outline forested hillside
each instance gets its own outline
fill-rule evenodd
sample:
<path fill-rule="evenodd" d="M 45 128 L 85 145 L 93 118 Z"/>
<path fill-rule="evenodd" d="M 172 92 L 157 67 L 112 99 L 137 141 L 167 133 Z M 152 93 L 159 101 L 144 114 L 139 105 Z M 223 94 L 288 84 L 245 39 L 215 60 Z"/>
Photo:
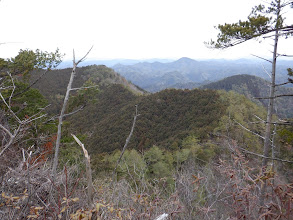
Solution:
<path fill-rule="evenodd" d="M 78 73 L 74 81 L 73 86 L 74 88 L 78 88 L 84 85 L 88 85 L 92 86 L 95 85 L 104 86 L 112 84 L 119 84 L 123 85 L 128 88 L 135 93 L 143 95 L 144 91 L 138 87 L 128 82 L 125 78 L 121 76 L 111 69 L 103 65 L 93 65 L 89 66 L 77 68 Z M 44 96 L 48 99 L 51 106 L 48 108 L 50 113 L 58 114 L 60 110 L 66 90 L 67 84 L 69 80 L 72 69 L 68 68 L 66 69 L 59 69 L 51 71 L 49 74 L 44 75 L 38 83 L 34 87 L 40 90 Z M 32 81 L 40 76 L 40 72 L 36 72 L 35 74 L 32 74 L 31 81 Z M 99 87 L 95 88 L 99 90 Z"/>
<path fill-rule="evenodd" d="M 274 143 L 277 147 L 271 152 L 283 159 L 274 162 L 279 176 L 275 177 L 271 167 L 265 173 L 259 172 L 265 128 L 263 119 L 267 115 L 264 107 L 233 91 L 216 91 L 215 89 L 235 90 L 244 94 L 262 95 L 258 82 L 265 83 L 261 79 L 248 76 L 239 76 L 212 86 L 213 90 L 207 89 L 167 89 L 153 94 L 147 93 L 105 66 L 91 66 L 76 68 L 76 76 L 62 123 L 61 140 L 57 171 L 54 177 L 51 167 L 55 155 L 58 118 L 72 69 L 56 70 L 49 71 L 34 67 L 21 65 L 13 60 L 0 60 L 2 79 L 0 120 L 2 143 L 0 154 L 4 159 L 0 163 L 1 180 L 0 217 L 5 219 L 5 215 L 28 218 L 75 219 L 91 218 L 96 215 L 104 219 L 141 219 L 154 218 L 163 213 L 167 213 L 176 219 L 203 219 L 208 215 L 213 219 L 238 215 L 237 207 L 247 207 L 240 212 L 248 217 L 253 209 L 254 216 L 258 216 L 259 207 L 252 204 L 247 206 L 243 196 L 251 201 L 258 200 L 256 196 L 263 181 L 271 183 L 275 181 L 284 184 L 273 186 L 276 191 L 267 197 L 271 199 L 282 198 L 282 206 L 286 207 L 291 198 L 290 183 L 293 179 L 292 164 L 292 128 L 290 124 L 275 129 Z M 41 64 L 44 56 L 37 57 L 33 51 L 20 52 L 20 58 L 25 57 Z M 284 216 L 292 211 L 284 209 L 273 211 Z M 18 74 L 27 68 L 31 69 L 25 74 Z M 280 187 L 288 194 L 284 195 L 278 191 Z M 213 205 L 213 212 L 205 211 Z M 138 113 L 135 123 L 133 125 L 135 113 Z M 278 121 L 276 115 L 273 120 Z M 32 89 L 29 83 L 34 84 Z"/>
<path fill-rule="evenodd" d="M 86 107 L 86 115 L 83 111 L 71 117 L 70 122 L 71 126 L 71 131 L 76 131 L 88 133 L 89 137 L 86 142 L 89 147 L 91 153 L 111 152 L 116 149 L 121 149 L 130 130 L 135 110 L 135 105 L 138 105 L 138 109 L 139 115 L 134 133 L 129 147 L 139 149 L 147 149 L 154 145 L 170 148 L 173 146 L 178 146 L 182 139 L 191 134 L 195 135 L 200 139 L 208 137 L 209 132 L 212 132 L 215 127 L 227 108 L 227 103 L 221 102 L 220 97 L 215 91 L 193 90 L 165 90 L 158 93 L 145 96 L 136 96 L 125 88 L 119 85 L 113 85 L 103 89 L 97 96 L 97 102 Z"/>
<path fill-rule="evenodd" d="M 293 220 L 293 69 L 292 62 L 293 40 L 293 0 L 245 1 L 137 1 L 130 0 L 117 1 L 69 1 L 35 1 L 0 1 L 1 34 L 0 49 L 0 220 L 187 220 Z M 254 59 L 238 59 L 250 56 Z"/>
<path fill-rule="evenodd" d="M 247 75 L 237 75 L 235 76 L 228 77 L 222 80 L 204 85 L 199 88 L 206 89 L 213 89 L 220 90 L 231 91 L 231 90 L 244 95 L 248 98 L 254 102 L 263 105 L 265 108 L 268 104 L 268 99 L 256 99 L 261 98 L 268 97 L 269 91 L 269 82 L 261 78 L 255 76 Z M 275 112 L 279 117 L 284 118 L 293 118 L 293 99 L 290 97 L 280 97 L 275 100 L 276 107 Z M 276 95 L 282 95 L 293 94 L 293 88 L 289 87 L 279 87 L 276 92 Z"/>

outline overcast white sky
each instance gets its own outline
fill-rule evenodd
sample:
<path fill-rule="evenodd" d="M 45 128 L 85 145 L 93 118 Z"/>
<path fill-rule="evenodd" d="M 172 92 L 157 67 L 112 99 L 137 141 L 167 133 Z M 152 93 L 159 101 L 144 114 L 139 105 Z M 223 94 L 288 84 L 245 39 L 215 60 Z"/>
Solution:
<path fill-rule="evenodd" d="M 39 49 L 53 52 L 57 47 L 66 55 L 65 59 L 72 59 L 72 49 L 75 49 L 77 56 L 83 56 L 90 47 L 95 45 L 88 59 L 110 59 L 119 58 L 136 59 L 159 58 L 172 58 L 189 57 L 195 59 L 227 58 L 231 59 L 252 57 L 249 54 L 268 55 L 270 49 L 269 42 L 260 44 L 254 41 L 226 50 L 210 50 L 202 43 L 216 37 L 215 25 L 231 22 L 236 22 L 240 19 L 245 19 L 258 0 L 134 0 L 0 0 L 0 16 L 1 26 L 0 43 L 7 43 L 0 45 L 0 58 L 14 57 L 20 49 Z M 279 52 L 293 54 L 293 39 L 281 41 Z M 287 17 L 291 16 L 291 20 L 288 18 L 288 23 L 292 24 L 293 9 L 288 9 Z"/>

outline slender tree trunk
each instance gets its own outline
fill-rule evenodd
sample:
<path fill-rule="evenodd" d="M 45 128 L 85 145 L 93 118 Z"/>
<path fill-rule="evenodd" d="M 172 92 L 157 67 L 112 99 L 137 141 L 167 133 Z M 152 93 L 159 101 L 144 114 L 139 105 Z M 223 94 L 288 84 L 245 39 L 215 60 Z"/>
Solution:
<path fill-rule="evenodd" d="M 61 112 L 59 117 L 58 130 L 56 144 L 55 149 L 54 162 L 53 160 L 52 174 L 53 180 L 55 179 L 58 162 L 58 158 L 60 145 L 62 128 L 63 119 L 66 108 L 68 103 L 69 97 L 70 92 L 72 87 L 73 81 L 76 74 L 76 67 L 77 65 L 74 60 L 73 63 L 73 67 L 70 79 L 68 84 L 66 93 L 63 104 Z"/>
<path fill-rule="evenodd" d="M 268 158 L 269 156 L 269 152 L 271 148 L 272 144 L 271 137 L 271 131 L 272 119 L 274 107 L 274 103 L 275 89 L 276 85 L 275 84 L 276 72 L 277 52 L 278 46 L 279 32 L 278 28 L 279 28 L 280 10 L 280 0 L 278 1 L 277 18 L 276 29 L 274 37 L 274 47 L 272 65 L 271 81 L 269 98 L 269 102 L 267 110 L 266 128 L 265 129 L 263 153 L 264 157 L 262 163 L 263 169 L 265 170 L 269 160 Z M 264 205 L 266 189 L 266 183 L 264 183 L 261 189 L 260 196 L 260 205 L 262 206 Z"/>
<path fill-rule="evenodd" d="M 76 74 L 76 69 L 77 65 L 85 59 L 92 49 L 93 47 L 90 48 L 90 49 L 83 58 L 81 58 L 77 63 L 75 60 L 75 53 L 73 49 L 73 67 L 69 82 L 67 88 L 66 93 L 61 111 L 59 118 L 58 129 L 57 133 L 57 137 L 55 149 L 55 153 L 53 163 L 52 169 L 52 173 L 51 173 L 53 181 L 55 180 L 56 172 L 57 171 L 58 159 L 60 144 L 61 139 L 62 125 L 65 112 L 68 103 L 70 91 L 72 90 L 72 86 L 74 78 Z"/>
<path fill-rule="evenodd" d="M 276 72 L 277 52 L 279 35 L 278 26 L 279 23 L 277 21 L 274 42 L 274 46 L 273 57 L 272 66 L 271 81 L 269 98 L 269 102 L 267 112 L 267 116 L 265 133 L 264 137 L 265 137 L 263 152 L 264 151 L 263 155 L 266 157 L 269 157 L 269 152 L 271 145 L 271 130 L 272 120 L 274 105 L 275 88 L 276 86 L 275 84 Z M 278 1 L 278 5 L 277 20 L 281 19 L 280 18 L 280 1 Z M 264 158 L 262 163 L 263 167 L 267 166 L 268 162 L 268 158 Z"/>
<path fill-rule="evenodd" d="M 136 109 L 134 118 L 131 130 L 129 135 L 126 140 L 125 144 L 119 158 L 118 159 L 116 163 L 116 165 L 113 171 L 112 176 L 111 187 L 112 185 L 113 184 L 115 179 L 116 171 L 124 153 L 127 147 L 133 133 L 137 117 L 139 116 L 138 111 L 138 105 L 136 105 Z"/>

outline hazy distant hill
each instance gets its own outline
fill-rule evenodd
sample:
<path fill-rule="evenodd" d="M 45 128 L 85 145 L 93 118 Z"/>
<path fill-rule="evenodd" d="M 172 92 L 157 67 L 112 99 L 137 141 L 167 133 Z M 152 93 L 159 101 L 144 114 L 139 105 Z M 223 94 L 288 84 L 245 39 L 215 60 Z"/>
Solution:
<path fill-rule="evenodd" d="M 170 85 L 185 84 L 189 82 L 188 78 L 183 75 L 183 74 L 176 71 L 172 72 L 168 72 L 161 76 L 152 78 L 149 83 L 144 89 L 147 91 L 152 92 L 157 92 L 164 89 L 169 88 L 170 88 Z M 174 88 L 177 88 L 173 86 L 171 86 Z"/>
<path fill-rule="evenodd" d="M 268 80 L 268 76 L 264 69 L 270 71 L 270 67 L 269 63 L 261 61 L 243 59 L 237 60 L 214 60 L 198 61 L 188 58 L 181 58 L 179 60 L 167 63 L 155 62 L 151 63 L 149 62 L 145 62 L 129 65 L 124 65 L 120 64 L 113 66 L 113 69 L 120 74 L 133 83 L 148 91 L 153 92 L 159 91 L 166 88 L 177 88 L 179 84 L 181 88 L 188 88 L 192 85 L 189 83 L 203 84 L 207 82 L 216 81 L 229 76 L 243 74 L 255 75 Z M 277 70 L 278 70 L 277 82 L 282 82 L 286 81 L 287 75 L 286 69 L 293 63 L 289 61 L 279 61 Z M 174 74 L 176 71 L 178 77 L 174 81 Z"/>
<path fill-rule="evenodd" d="M 263 105 L 266 107 L 268 103 L 268 100 L 262 100 L 254 99 L 254 97 L 268 97 L 270 88 L 269 86 L 269 82 L 259 77 L 248 75 L 237 75 L 229 77 L 222 80 L 205 85 L 204 85 L 199 88 L 208 89 L 224 90 L 228 91 L 232 90 L 236 92 L 244 95 L 255 102 Z M 293 97 L 282 97 L 275 100 L 277 109 L 276 113 L 280 116 L 284 118 L 289 117 L 293 117 Z M 283 87 L 278 87 L 276 93 L 277 94 L 293 94 L 293 88 Z"/>
<path fill-rule="evenodd" d="M 82 62 L 79 66 L 82 67 L 80 66 L 99 65 L 106 65 L 107 67 L 111 67 L 118 64 L 129 65 L 131 65 L 142 62 L 158 62 L 165 63 L 174 61 L 175 60 L 167 59 L 162 59 L 155 58 L 151 59 L 142 60 L 132 59 L 113 59 L 95 60 L 86 60 Z M 67 68 L 71 68 L 72 66 L 72 61 L 70 60 L 65 60 L 57 67 L 61 69 Z"/>

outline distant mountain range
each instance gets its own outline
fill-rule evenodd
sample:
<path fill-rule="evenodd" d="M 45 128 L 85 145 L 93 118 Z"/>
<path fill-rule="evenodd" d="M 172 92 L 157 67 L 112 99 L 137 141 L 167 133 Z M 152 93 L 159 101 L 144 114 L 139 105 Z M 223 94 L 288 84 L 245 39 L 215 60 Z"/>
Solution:
<path fill-rule="evenodd" d="M 100 65 L 104 65 L 108 67 L 111 67 L 117 64 L 130 65 L 131 65 L 142 62 L 151 62 L 149 63 L 158 62 L 165 63 L 175 61 L 171 59 L 164 59 L 155 58 L 151 59 L 146 59 L 142 60 L 134 59 L 112 59 L 94 60 L 86 60 L 79 64 L 80 68 L 81 66 Z M 72 61 L 70 60 L 64 60 L 58 67 L 59 69 L 70 68 L 72 67 Z"/>
<path fill-rule="evenodd" d="M 269 62 L 258 60 L 249 60 L 245 59 L 235 60 L 215 60 L 197 61 L 186 57 L 175 61 L 165 63 L 161 62 L 142 62 L 130 65 L 122 64 L 117 64 L 112 67 L 114 70 L 123 76 L 128 80 L 142 88 L 150 92 L 156 92 L 166 88 L 193 88 L 231 76 L 243 74 L 255 75 L 264 79 L 270 79 L 266 71 L 269 72 L 271 67 Z M 292 61 L 280 60 L 277 67 L 277 82 L 285 82 L 287 79 L 287 73 L 286 69 L 292 65 Z"/>
<path fill-rule="evenodd" d="M 264 69 L 269 70 L 271 65 L 259 61 L 242 59 L 233 61 L 229 60 L 217 60 L 197 61 L 187 58 L 183 58 L 172 62 L 142 62 L 130 65 L 117 64 L 113 66 L 113 70 L 103 65 L 95 65 L 79 68 L 79 73 L 75 81 L 76 86 L 80 86 L 90 78 L 95 82 L 106 84 L 112 83 L 125 85 L 133 90 L 140 91 L 140 88 L 150 92 L 157 92 L 167 88 L 184 89 L 192 89 L 196 88 L 222 90 L 230 91 L 231 90 L 244 95 L 255 102 L 266 107 L 269 101 L 265 100 L 258 100 L 253 97 L 267 97 L 269 93 L 269 87 L 268 76 Z M 56 106 L 60 105 L 64 93 L 71 69 L 67 68 L 53 71 L 43 78 L 48 83 L 37 86 L 44 93 L 48 94 L 46 96 L 51 104 L 51 108 L 54 112 L 58 112 Z M 276 112 L 280 118 L 293 117 L 293 99 L 290 97 L 283 97 L 276 100 L 277 106 Z M 278 62 L 278 68 L 277 78 L 279 82 L 285 82 L 288 78 L 286 69 L 291 66 L 291 62 L 282 60 Z M 293 88 L 287 87 L 279 87 L 276 94 L 293 94 Z M 52 96 L 52 90 L 56 95 Z"/>

